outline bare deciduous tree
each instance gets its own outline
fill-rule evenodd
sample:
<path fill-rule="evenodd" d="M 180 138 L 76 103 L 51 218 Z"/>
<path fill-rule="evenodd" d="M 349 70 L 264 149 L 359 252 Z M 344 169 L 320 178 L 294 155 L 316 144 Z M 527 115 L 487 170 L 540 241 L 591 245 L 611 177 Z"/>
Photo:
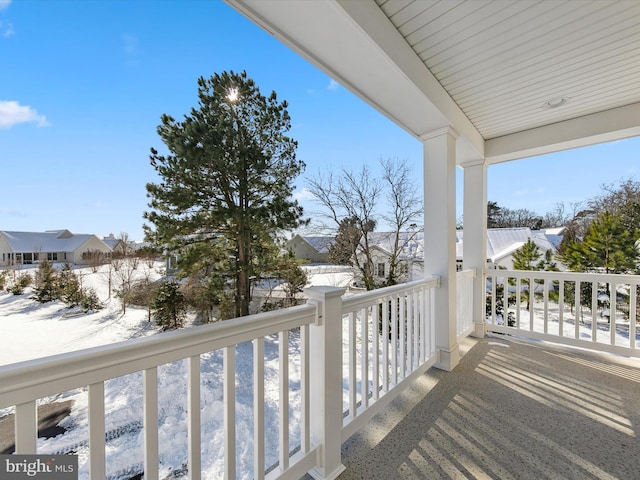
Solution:
<path fill-rule="evenodd" d="M 122 311 L 124 315 L 126 312 L 126 307 L 130 300 L 132 290 L 136 274 L 139 264 L 139 259 L 135 257 L 128 257 L 123 259 L 115 259 L 111 262 L 114 268 L 114 274 L 116 286 L 116 296 L 120 298 L 122 305 Z"/>
<path fill-rule="evenodd" d="M 357 242 L 350 242 L 356 249 L 351 258 L 354 266 L 359 272 L 368 291 L 376 287 L 373 272 L 373 262 L 369 240 L 370 234 L 374 230 L 376 223 L 375 217 L 378 200 L 382 192 L 382 185 L 380 180 L 374 178 L 369 168 L 364 164 L 358 173 L 342 169 L 339 176 L 335 178 L 331 170 L 326 176 L 321 173 L 308 179 L 309 189 L 317 199 L 326 209 L 321 215 L 330 222 L 334 230 L 338 228 L 345 219 L 349 219 L 350 225 L 357 237 Z"/>
<path fill-rule="evenodd" d="M 386 194 L 389 211 L 383 218 L 386 222 L 394 227 L 394 241 L 390 257 L 390 262 L 386 285 L 393 285 L 398 283 L 400 274 L 400 256 L 407 244 L 413 240 L 417 232 L 416 227 L 416 221 L 422 217 L 423 211 L 422 197 L 418 193 L 417 187 L 412 179 L 412 173 L 406 161 L 395 159 L 389 159 L 381 161 L 383 169 L 383 179 L 387 186 Z M 408 235 L 402 236 L 403 232 Z"/>
<path fill-rule="evenodd" d="M 392 285 L 399 281 L 399 270 L 401 252 L 415 234 L 401 235 L 408 230 L 414 230 L 416 221 L 422 214 L 422 202 L 412 177 L 411 171 L 406 161 L 396 159 L 380 160 L 382 171 L 382 178 L 375 178 L 366 164 L 356 173 L 343 168 L 336 177 L 331 172 L 308 178 L 308 187 L 317 200 L 326 210 L 318 214 L 329 221 L 330 228 L 338 233 L 332 256 L 343 259 L 350 258 L 351 263 L 358 271 L 367 290 L 378 287 L 374 273 L 373 246 L 371 242 L 372 233 L 379 223 L 378 219 L 383 220 L 392 227 L 392 251 L 390 257 L 390 267 L 385 277 L 384 285 Z"/>

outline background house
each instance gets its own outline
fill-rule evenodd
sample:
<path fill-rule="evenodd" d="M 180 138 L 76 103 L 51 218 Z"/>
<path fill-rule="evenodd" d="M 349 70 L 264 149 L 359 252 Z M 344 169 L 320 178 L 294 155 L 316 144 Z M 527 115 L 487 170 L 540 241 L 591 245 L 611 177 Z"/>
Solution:
<path fill-rule="evenodd" d="M 111 252 L 122 252 L 123 254 L 127 252 L 128 248 L 120 238 L 117 238 L 112 234 L 109 235 L 104 237 L 103 236 L 102 241 L 110 248 Z"/>
<path fill-rule="evenodd" d="M 424 278 L 424 235 L 422 231 L 418 232 L 413 232 L 400 232 L 398 241 L 400 252 L 398 257 L 400 270 L 400 281 L 403 282 Z M 372 252 L 372 257 L 374 265 L 374 276 L 379 279 L 385 278 L 389 271 L 391 259 L 394 249 L 396 236 L 395 232 L 371 232 L 369 235 L 369 242 Z"/>
<path fill-rule="evenodd" d="M 68 229 L 42 232 L 24 232 L 0 231 L 0 265 L 14 265 L 35 263 L 41 260 L 48 260 L 52 262 L 67 262 L 80 265 L 93 263 L 97 255 L 103 258 L 108 258 L 112 251 L 110 247 L 96 235 L 90 234 L 73 234 Z"/>
<path fill-rule="evenodd" d="M 334 237 L 328 236 L 302 236 L 297 234 L 287 242 L 285 246 L 286 249 L 291 250 L 296 258 L 307 260 L 311 263 L 328 263 L 328 259 L 327 257 L 330 246 L 334 241 Z"/>
<path fill-rule="evenodd" d="M 492 268 L 503 267 L 507 269 L 513 269 L 513 253 L 519 249 L 530 239 L 537 245 L 543 256 L 547 250 L 553 251 L 554 259 L 557 252 L 557 248 L 561 242 L 562 236 L 563 228 L 550 229 L 544 230 L 532 230 L 526 227 L 519 227 L 517 228 L 499 228 L 487 229 L 487 267 Z M 458 270 L 462 269 L 463 247 L 464 243 L 463 230 L 456 231 L 456 253 Z M 560 263 L 555 259 L 560 269 L 565 270 Z"/>
<path fill-rule="evenodd" d="M 562 239 L 563 227 L 553 229 L 535 230 L 525 227 L 516 228 L 496 228 L 487 230 L 487 267 L 513 269 L 513 253 L 519 249 L 530 239 L 537 245 L 543 256 L 550 249 L 555 257 L 557 249 Z M 400 249 L 399 259 L 402 273 L 400 277 L 401 282 L 417 280 L 424 277 L 424 232 L 401 232 L 399 241 Z M 395 240 L 395 232 L 371 232 L 368 237 L 373 262 L 374 276 L 382 280 L 388 273 Z M 297 258 L 305 259 L 312 263 L 327 263 L 327 253 L 334 237 L 303 237 L 297 234 L 285 245 L 292 250 Z M 456 235 L 456 247 L 457 269 L 462 271 L 462 266 L 464 239 L 463 230 L 457 230 Z M 555 259 L 560 269 L 564 270 L 563 266 Z"/>

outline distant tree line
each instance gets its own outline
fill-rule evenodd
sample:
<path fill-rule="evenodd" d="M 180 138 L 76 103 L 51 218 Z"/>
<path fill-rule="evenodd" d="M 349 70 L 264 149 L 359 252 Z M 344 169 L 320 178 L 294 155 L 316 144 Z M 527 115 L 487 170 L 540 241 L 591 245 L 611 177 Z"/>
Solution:
<path fill-rule="evenodd" d="M 556 227 L 564 225 L 573 217 L 566 212 L 563 204 L 559 204 L 550 212 L 548 212 L 542 216 L 535 212 L 525 208 L 515 209 L 511 209 L 499 206 L 496 202 L 490 200 L 487 204 L 487 228 L 506 228 L 527 227 L 533 230 L 537 230 Z"/>

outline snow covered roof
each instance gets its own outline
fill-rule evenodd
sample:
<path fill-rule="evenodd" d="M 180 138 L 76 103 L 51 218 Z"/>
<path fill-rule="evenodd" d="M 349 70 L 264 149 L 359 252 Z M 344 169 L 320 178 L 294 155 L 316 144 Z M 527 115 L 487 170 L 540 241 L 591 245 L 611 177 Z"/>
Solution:
<path fill-rule="evenodd" d="M 116 238 L 112 236 L 106 236 L 108 237 L 103 237 L 102 240 L 111 250 L 114 250 L 119 243 L 121 243 L 121 240 Z"/>
<path fill-rule="evenodd" d="M 407 260 L 422 260 L 424 257 L 424 234 L 421 230 L 417 232 L 400 232 L 399 237 L 399 244 L 401 248 L 400 259 Z M 370 245 L 382 250 L 390 255 L 393 250 L 393 246 L 395 242 L 395 232 L 371 232 L 369 235 L 369 241 Z"/>
<path fill-rule="evenodd" d="M 495 262 L 509 255 L 521 247 L 530 239 L 544 252 L 550 249 L 555 253 L 562 238 L 562 229 L 532 230 L 526 227 L 518 228 L 496 228 L 487 230 L 487 259 Z M 416 232 L 400 232 L 400 244 L 402 248 L 400 258 L 404 260 L 424 260 L 424 231 Z M 388 254 L 392 253 L 395 236 L 395 232 L 370 232 L 369 237 L 370 246 L 383 251 Z M 306 241 L 318 251 L 322 253 L 326 252 L 333 241 L 333 237 L 302 237 Z M 463 256 L 463 230 L 457 230 L 456 235 L 456 255 L 460 260 Z"/>
<path fill-rule="evenodd" d="M 518 228 L 501 228 L 487 229 L 487 259 L 495 262 L 509 255 L 521 247 L 530 239 L 544 252 L 550 249 L 555 253 L 561 240 L 561 235 L 549 235 L 544 231 L 532 230 L 526 227 L 520 227 Z M 456 233 L 456 254 L 457 258 L 462 258 L 463 254 L 463 231 L 459 229 Z"/>
<path fill-rule="evenodd" d="M 35 232 L 24 232 L 0 231 L 0 235 L 5 239 L 13 252 L 72 252 L 78 249 L 82 245 L 94 237 L 100 241 L 100 239 L 92 234 L 73 234 L 67 230 L 56 230 L 58 231 Z"/>
<path fill-rule="evenodd" d="M 335 240 L 334 237 L 328 236 L 305 236 L 301 237 L 318 252 L 321 253 L 328 253 L 328 250 Z"/>

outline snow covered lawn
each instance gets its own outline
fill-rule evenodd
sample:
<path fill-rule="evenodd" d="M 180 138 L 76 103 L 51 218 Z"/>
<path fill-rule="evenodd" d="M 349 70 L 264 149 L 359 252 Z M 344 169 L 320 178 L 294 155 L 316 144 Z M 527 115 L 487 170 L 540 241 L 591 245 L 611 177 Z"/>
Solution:
<path fill-rule="evenodd" d="M 76 269 L 84 287 L 93 287 L 106 307 L 102 310 L 87 314 L 70 310 L 61 302 L 40 304 L 31 299 L 32 289 L 27 289 L 23 295 L 16 296 L 7 292 L 0 292 L 0 326 L 1 332 L 0 365 L 14 363 L 155 334 L 162 335 L 158 327 L 148 320 L 147 309 L 129 307 L 123 316 L 119 299 L 109 296 L 105 267 L 95 273 L 89 268 Z M 143 403 L 142 376 L 141 372 L 109 380 L 105 385 L 107 456 L 107 473 L 110 480 L 127 479 L 143 471 Z M 159 427 L 161 478 L 183 474 L 187 459 L 186 362 L 180 361 L 159 367 Z M 214 351 L 201 356 L 201 387 L 203 458 L 203 478 L 217 479 L 223 476 L 224 443 L 222 389 L 222 351 Z M 236 369 L 238 376 L 236 388 L 236 406 L 237 450 L 239 478 L 250 478 L 253 464 L 253 353 L 251 344 L 242 344 L 236 348 Z M 38 402 L 73 401 L 71 413 L 60 425 L 68 431 L 54 438 L 39 438 L 38 453 L 76 453 L 79 457 L 80 479 L 88 479 L 88 398 L 86 390 L 74 390 Z M 278 338 L 274 336 L 265 340 L 265 420 L 267 425 L 266 464 L 269 468 L 278 462 Z M 300 398 L 294 386 L 299 380 L 300 353 L 298 340 L 294 331 L 289 338 L 290 383 L 294 388 L 290 399 L 290 447 L 294 450 L 299 443 Z M 346 267 L 306 266 L 312 284 L 347 287 L 353 279 L 352 271 Z M 161 276 L 161 264 L 149 271 L 139 273 L 155 279 Z M 0 410 L 0 417 L 10 413 L 12 409 Z"/>

